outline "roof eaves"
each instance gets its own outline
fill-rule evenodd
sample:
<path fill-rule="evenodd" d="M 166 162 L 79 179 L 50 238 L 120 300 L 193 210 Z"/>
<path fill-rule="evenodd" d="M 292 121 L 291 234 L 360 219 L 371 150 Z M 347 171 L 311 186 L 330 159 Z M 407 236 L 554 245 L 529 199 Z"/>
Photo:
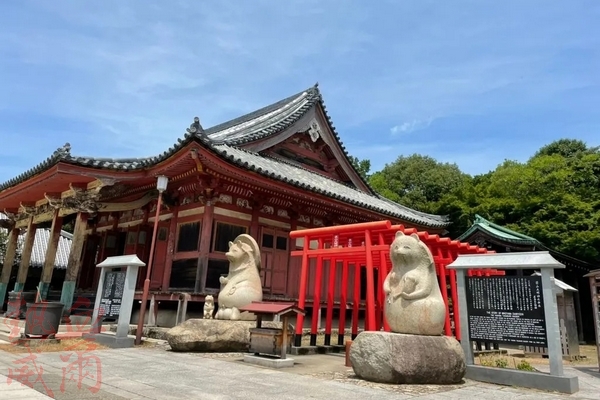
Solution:
<path fill-rule="evenodd" d="M 197 140 L 205 144 L 211 141 L 204 135 L 198 135 L 197 131 L 193 130 L 194 123 L 187 131 L 183 138 L 179 138 L 177 142 L 167 150 L 156 156 L 141 158 L 126 158 L 120 159 L 78 156 L 73 156 L 69 153 L 71 148 L 68 143 L 64 146 L 58 149 L 49 157 L 35 167 L 0 185 L 0 192 L 4 190 L 17 185 L 47 170 L 51 167 L 61 162 L 74 165 L 99 169 L 118 171 L 130 171 L 139 170 L 153 166 L 167 159 L 192 141 Z"/>
<path fill-rule="evenodd" d="M 70 151 L 71 147 L 69 143 L 66 143 L 65 145 L 57 149 L 53 154 L 36 166 L 1 184 L 0 185 L 0 192 L 9 188 L 17 185 L 49 169 L 61 161 L 67 161 L 71 159 Z"/>

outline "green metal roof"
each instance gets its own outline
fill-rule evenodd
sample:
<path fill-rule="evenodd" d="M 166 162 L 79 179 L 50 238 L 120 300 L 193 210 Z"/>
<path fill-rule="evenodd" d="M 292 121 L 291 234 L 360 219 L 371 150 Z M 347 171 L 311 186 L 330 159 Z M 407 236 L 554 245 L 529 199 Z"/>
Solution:
<path fill-rule="evenodd" d="M 530 245 L 541 245 L 541 242 L 534 238 L 496 224 L 476 214 L 475 216 L 475 220 L 471 227 L 459 237 L 456 240 L 463 241 L 478 230 L 481 230 L 498 239 L 517 244 Z"/>

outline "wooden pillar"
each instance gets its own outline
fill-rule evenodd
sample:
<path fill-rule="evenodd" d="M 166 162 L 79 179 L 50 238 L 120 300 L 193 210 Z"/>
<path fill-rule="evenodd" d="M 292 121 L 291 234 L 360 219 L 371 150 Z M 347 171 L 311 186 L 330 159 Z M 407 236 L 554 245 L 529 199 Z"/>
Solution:
<path fill-rule="evenodd" d="M 54 269 L 55 263 L 59 240 L 61 233 L 63 218 L 59 216 L 59 209 L 57 208 L 54 212 L 50 233 L 47 245 L 41 279 L 39 285 L 39 289 L 41 300 L 46 300 L 48 293 Z"/>
<path fill-rule="evenodd" d="M 297 276 L 292 277 L 290 268 L 291 264 L 290 260 L 292 260 L 291 252 L 296 249 L 296 239 L 292 238 L 289 238 L 287 259 L 288 261 L 286 269 L 285 289 L 285 293 L 289 293 L 288 291 L 290 287 L 290 279 L 293 279 L 293 284 L 295 285 L 297 281 Z M 298 219 L 300 214 L 294 210 L 288 210 L 288 214 L 290 217 L 290 232 L 297 230 L 298 224 Z M 257 237 L 257 241 L 259 240 Z"/>
<path fill-rule="evenodd" d="M 178 205 L 173 206 L 173 215 L 170 221 L 166 255 L 164 273 L 163 272 L 162 289 L 163 291 L 167 291 L 170 286 L 170 280 L 172 268 L 173 259 L 175 251 L 175 241 L 177 234 Z"/>
<path fill-rule="evenodd" d="M 18 271 L 17 280 L 15 284 L 14 291 L 17 292 L 22 292 L 24 288 L 27 279 L 28 271 L 30 264 L 37 226 L 33 221 L 33 216 L 31 216 L 28 223 L 26 236 L 22 251 L 21 258 L 20 266 Z"/>
<path fill-rule="evenodd" d="M 252 203 L 252 213 L 251 218 L 250 235 L 259 243 L 261 243 L 259 236 L 259 217 L 260 211 L 264 203 L 262 200 L 254 200 Z"/>
<path fill-rule="evenodd" d="M 1 275 L 0 286 L 0 310 L 2 309 L 5 299 L 12 270 L 17 254 L 18 240 L 20 233 L 20 229 L 13 227 L 10 231 L 9 236 L 7 241 L 6 252 L 4 258 L 2 271 Z"/>
<path fill-rule="evenodd" d="M 83 256 L 83 248 L 87 228 L 88 214 L 83 212 L 79 212 L 76 218 L 70 252 L 68 260 L 67 268 L 61 294 L 61 302 L 64 306 L 63 313 L 65 315 L 69 315 L 72 307 L 76 283 Z"/>
<path fill-rule="evenodd" d="M 214 212 L 214 200 L 212 199 L 205 202 L 199 246 L 199 255 L 194 292 L 197 293 L 201 293 L 204 291 L 208 266 L 208 259 L 210 251 L 210 245 L 211 241 Z"/>

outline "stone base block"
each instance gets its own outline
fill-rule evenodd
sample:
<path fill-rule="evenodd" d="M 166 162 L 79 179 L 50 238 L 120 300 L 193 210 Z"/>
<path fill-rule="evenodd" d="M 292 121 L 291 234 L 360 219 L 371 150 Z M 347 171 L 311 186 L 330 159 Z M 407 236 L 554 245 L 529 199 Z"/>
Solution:
<path fill-rule="evenodd" d="M 129 337 L 118 337 L 115 335 L 100 333 L 98 334 L 85 334 L 81 337 L 88 340 L 94 341 L 99 344 L 112 348 L 129 348 L 134 347 L 135 338 Z"/>
<path fill-rule="evenodd" d="M 250 345 L 250 328 L 256 327 L 256 322 L 248 321 L 239 321 L 208 319 L 189 319 L 181 324 L 168 330 L 165 337 L 173 351 L 190 352 L 247 352 Z M 266 328 L 272 327 L 275 328 L 280 328 L 283 324 L 275 322 L 263 322 L 261 327 Z"/>
<path fill-rule="evenodd" d="M 352 343 L 349 356 L 352 367 L 356 375 L 361 378 L 372 382 L 402 384 L 453 384 L 460 383 L 465 375 L 466 369 L 465 358 L 462 348 L 456 339 L 446 336 L 430 336 L 412 335 L 383 332 L 370 331 L 360 333 Z"/>
<path fill-rule="evenodd" d="M 209 319 L 190 319 L 166 332 L 166 338 L 173 351 L 202 352 L 244 352 L 248 351 L 250 340 L 250 336 L 249 329 L 257 324 L 251 322 Z"/>
<path fill-rule="evenodd" d="M 575 375 L 570 377 L 564 376 L 555 376 L 539 372 L 533 372 L 489 367 L 469 365 L 466 372 L 466 377 L 473 380 L 490 383 L 511 386 L 515 386 L 550 391 L 555 391 L 563 393 L 572 394 L 579 391 L 579 384 L 578 379 Z"/>
<path fill-rule="evenodd" d="M 270 368 L 285 368 L 294 366 L 294 359 L 289 358 L 283 359 L 272 357 L 259 356 L 248 354 L 244 354 L 244 362 Z"/>

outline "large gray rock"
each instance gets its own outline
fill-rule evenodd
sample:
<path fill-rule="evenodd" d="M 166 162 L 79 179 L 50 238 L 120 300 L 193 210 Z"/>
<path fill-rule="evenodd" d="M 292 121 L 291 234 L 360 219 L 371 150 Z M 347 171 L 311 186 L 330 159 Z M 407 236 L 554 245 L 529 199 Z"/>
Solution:
<path fill-rule="evenodd" d="M 173 351 L 186 352 L 244 352 L 248 351 L 250 340 L 250 328 L 256 327 L 256 322 L 252 321 L 240 321 L 205 319 L 190 319 L 166 332 L 165 338 Z M 281 328 L 282 323 L 268 322 L 263 322 L 262 327 Z M 293 326 L 289 323 L 289 328 L 293 333 Z"/>
<path fill-rule="evenodd" d="M 455 338 L 444 336 L 433 336 L 411 335 L 383 332 L 368 331 L 360 333 L 352 343 L 349 356 L 354 372 L 358 377 L 369 381 L 385 383 L 406 384 L 447 384 L 460 383 L 466 372 L 465 356 L 459 343 Z"/>
<path fill-rule="evenodd" d="M 244 352 L 248 350 L 250 339 L 249 328 L 257 324 L 247 321 L 234 321 L 207 319 L 190 319 L 177 326 L 170 329 L 166 334 L 166 338 L 173 351 L 198 352 Z"/>

